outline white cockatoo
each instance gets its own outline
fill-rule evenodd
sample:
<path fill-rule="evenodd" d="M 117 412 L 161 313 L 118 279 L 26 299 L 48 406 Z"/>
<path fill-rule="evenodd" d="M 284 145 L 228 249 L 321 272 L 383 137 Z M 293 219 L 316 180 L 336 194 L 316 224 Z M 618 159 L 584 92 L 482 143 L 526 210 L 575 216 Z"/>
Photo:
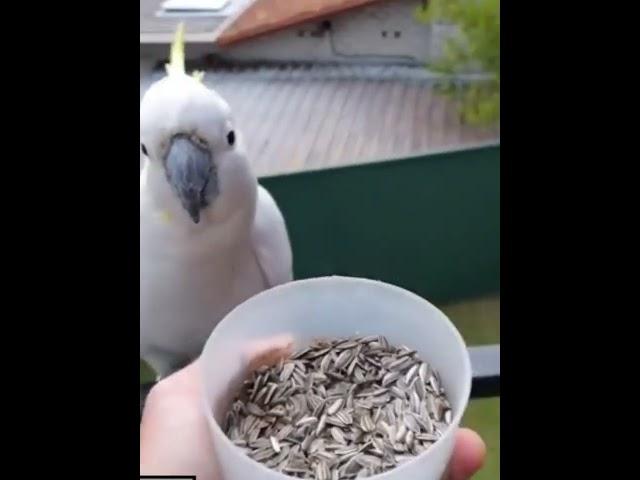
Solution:
<path fill-rule="evenodd" d="M 166 76 L 150 86 L 141 101 L 140 122 L 141 147 L 144 163 L 140 179 L 140 356 L 155 370 L 159 377 L 163 377 L 197 357 L 216 324 L 237 305 L 261 291 L 292 280 L 292 254 L 287 229 L 282 214 L 270 194 L 258 184 L 247 159 L 241 136 L 227 103 L 214 91 L 205 86 L 198 75 L 188 75 L 185 71 L 183 29 L 181 24 L 174 40 Z"/>

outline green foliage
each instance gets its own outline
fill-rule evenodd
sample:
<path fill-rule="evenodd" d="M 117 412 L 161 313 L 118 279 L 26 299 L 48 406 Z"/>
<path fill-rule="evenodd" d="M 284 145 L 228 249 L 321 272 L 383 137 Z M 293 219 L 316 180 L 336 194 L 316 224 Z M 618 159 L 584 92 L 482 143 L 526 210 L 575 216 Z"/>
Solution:
<path fill-rule="evenodd" d="M 155 381 L 156 375 L 154 371 L 144 360 L 140 359 L 140 385 L 148 383 Z"/>
<path fill-rule="evenodd" d="M 442 57 L 434 61 L 429 67 L 434 71 L 443 74 L 446 78 L 465 73 L 483 73 L 483 78 L 464 83 L 446 80 L 440 85 L 444 93 L 459 101 L 461 114 L 464 120 L 473 124 L 485 125 L 498 122 L 500 117 L 500 0 L 430 0 L 417 8 L 416 15 L 419 21 L 433 25 L 438 23 L 455 24 L 459 30 L 459 34 L 447 39 Z"/>

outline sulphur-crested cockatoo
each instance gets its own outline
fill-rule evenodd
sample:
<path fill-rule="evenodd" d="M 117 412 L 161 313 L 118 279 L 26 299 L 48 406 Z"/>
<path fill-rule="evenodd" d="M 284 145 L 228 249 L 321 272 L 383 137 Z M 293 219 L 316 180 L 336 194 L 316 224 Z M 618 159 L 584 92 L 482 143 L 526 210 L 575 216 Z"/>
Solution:
<path fill-rule="evenodd" d="M 227 103 L 214 91 L 205 86 L 198 75 L 189 75 L 185 72 L 183 31 L 180 25 L 171 49 L 171 57 L 166 76 L 150 86 L 141 101 L 140 122 L 141 148 L 144 160 L 140 183 L 140 355 L 161 378 L 198 356 L 211 331 L 226 314 L 241 302 L 266 289 L 292 280 L 292 255 L 287 229 L 282 214 L 270 194 L 258 184 L 248 162 L 240 133 Z"/>

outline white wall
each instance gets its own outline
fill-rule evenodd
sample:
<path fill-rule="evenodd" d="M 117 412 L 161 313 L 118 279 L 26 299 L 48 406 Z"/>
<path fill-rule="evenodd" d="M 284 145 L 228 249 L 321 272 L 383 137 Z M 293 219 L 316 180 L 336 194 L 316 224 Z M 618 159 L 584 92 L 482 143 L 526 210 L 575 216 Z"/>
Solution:
<path fill-rule="evenodd" d="M 243 42 L 235 46 L 226 47 L 218 52 L 221 56 L 234 60 L 255 61 L 265 60 L 278 61 L 333 61 L 377 63 L 416 63 L 423 64 L 434 56 L 438 54 L 440 42 L 432 36 L 431 28 L 417 21 L 414 16 L 414 10 L 421 2 L 417 0 L 392 0 L 364 7 L 329 18 L 332 24 L 332 32 L 318 37 L 311 35 L 320 27 L 320 22 L 302 25 Z"/>

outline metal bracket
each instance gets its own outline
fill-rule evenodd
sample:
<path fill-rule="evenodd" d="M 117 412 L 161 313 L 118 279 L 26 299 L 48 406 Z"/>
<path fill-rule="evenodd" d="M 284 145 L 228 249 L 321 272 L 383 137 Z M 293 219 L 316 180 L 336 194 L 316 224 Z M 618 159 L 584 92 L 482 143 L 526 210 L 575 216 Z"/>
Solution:
<path fill-rule="evenodd" d="M 496 345 L 478 346 L 469 348 L 469 354 L 471 359 L 473 379 L 472 384 L 471 398 L 500 397 L 500 344 Z"/>

